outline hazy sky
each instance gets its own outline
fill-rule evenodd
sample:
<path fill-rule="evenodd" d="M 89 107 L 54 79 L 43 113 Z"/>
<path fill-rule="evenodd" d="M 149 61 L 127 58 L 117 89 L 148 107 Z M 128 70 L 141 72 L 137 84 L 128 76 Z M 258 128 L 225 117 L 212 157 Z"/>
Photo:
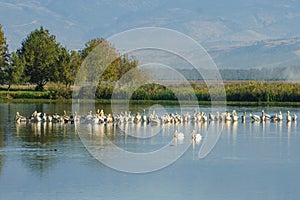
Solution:
<path fill-rule="evenodd" d="M 33 30 L 41 25 L 50 30 L 51 33 L 57 36 L 57 40 L 69 48 L 74 49 L 78 49 L 83 48 L 85 42 L 92 38 L 99 37 L 107 38 L 113 34 L 133 28 L 148 26 L 153 26 L 169 28 L 182 32 L 190 36 L 196 40 L 207 45 L 235 41 L 243 42 L 273 38 L 277 38 L 297 36 L 300 30 L 299 23 L 300 18 L 298 1 L 290 0 L 280 1 L 282 0 L 268 0 L 264 1 L 252 0 L 229 0 L 225 1 L 221 0 L 197 1 L 199 0 L 177 1 L 166 0 L 140 1 L 136 0 L 120 1 L 100 1 L 96 0 L 80 1 L 74 1 L 68 0 L 64 1 L 54 0 L 43 1 L 29 0 L 0 0 L 0 23 L 2 24 L 11 49 L 13 50 L 19 47 L 22 40 Z"/>

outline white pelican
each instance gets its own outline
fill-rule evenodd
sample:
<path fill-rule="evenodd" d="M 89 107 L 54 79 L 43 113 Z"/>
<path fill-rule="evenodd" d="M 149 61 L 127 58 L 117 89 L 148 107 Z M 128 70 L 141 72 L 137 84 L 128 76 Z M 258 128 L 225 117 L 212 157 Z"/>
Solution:
<path fill-rule="evenodd" d="M 40 111 L 39 114 L 37 111 L 33 111 L 35 112 L 31 115 L 30 120 L 36 122 L 40 122 L 42 120 Z"/>
<path fill-rule="evenodd" d="M 52 116 L 52 120 L 55 122 L 62 122 L 63 120 L 61 116 L 56 113 Z"/>
<path fill-rule="evenodd" d="M 201 118 L 204 123 L 205 121 L 206 123 L 207 119 L 206 113 L 202 113 L 202 117 Z"/>
<path fill-rule="evenodd" d="M 113 121 L 113 116 L 110 114 L 108 114 L 106 118 L 106 122 L 108 123 L 112 123 Z"/>
<path fill-rule="evenodd" d="M 74 117 L 74 122 L 79 122 L 80 120 L 80 116 L 78 116 L 76 111 L 75 110 L 74 115 L 73 119 Z"/>
<path fill-rule="evenodd" d="M 67 123 L 71 122 L 70 119 L 72 118 L 68 115 L 67 114 L 65 110 L 62 112 L 64 112 L 63 117 L 64 122 Z"/>
<path fill-rule="evenodd" d="M 183 115 L 182 120 L 183 118 L 183 122 L 188 122 L 190 118 L 190 116 L 188 112 L 187 113 Z"/>
<path fill-rule="evenodd" d="M 286 119 L 288 122 L 292 120 L 292 119 L 290 115 L 290 111 L 287 111 L 286 115 Z"/>
<path fill-rule="evenodd" d="M 46 116 L 46 121 L 48 122 L 52 122 L 52 116 L 48 114 Z"/>
<path fill-rule="evenodd" d="M 132 120 L 136 123 L 139 123 L 141 120 L 141 116 L 139 112 L 138 111 L 134 117 L 134 120 Z"/>
<path fill-rule="evenodd" d="M 297 115 L 294 113 L 292 116 L 292 121 L 296 121 L 297 119 Z"/>
<path fill-rule="evenodd" d="M 265 113 L 263 109 L 262 111 L 261 120 L 262 121 L 270 120 L 271 116 Z"/>
<path fill-rule="evenodd" d="M 93 118 L 92 111 L 90 111 L 85 117 L 85 119 L 84 117 L 85 122 L 91 122 Z"/>
<path fill-rule="evenodd" d="M 280 120 L 279 119 L 277 112 L 275 115 L 271 116 L 271 118 L 270 118 L 272 122 L 276 122 Z"/>
<path fill-rule="evenodd" d="M 143 113 L 142 120 L 144 123 L 147 122 L 147 117 L 145 113 L 145 109 L 143 109 Z"/>
<path fill-rule="evenodd" d="M 98 115 L 94 115 L 91 119 L 92 123 L 98 124 L 100 120 L 100 117 Z"/>
<path fill-rule="evenodd" d="M 256 115 L 254 115 L 250 113 L 249 116 L 251 118 L 255 121 L 260 121 L 261 120 L 260 116 Z"/>
<path fill-rule="evenodd" d="M 283 116 L 281 111 L 280 110 L 278 117 L 278 118 L 279 121 L 283 120 Z"/>
<path fill-rule="evenodd" d="M 233 121 L 238 121 L 238 117 L 239 118 L 235 110 L 233 110 L 231 117 Z"/>
<path fill-rule="evenodd" d="M 195 130 L 193 130 L 190 135 L 191 135 L 193 141 L 194 141 L 198 144 L 202 139 L 202 135 L 198 133 L 199 134 L 195 134 Z"/>
<path fill-rule="evenodd" d="M 27 121 L 26 117 L 19 114 L 19 112 L 16 112 L 15 121 L 19 123 L 20 122 L 26 122 Z"/>
<path fill-rule="evenodd" d="M 174 138 L 177 138 L 179 140 L 183 140 L 184 138 L 184 134 L 180 132 L 179 134 L 176 129 L 174 133 L 173 132 Z"/>
<path fill-rule="evenodd" d="M 46 122 L 47 121 L 47 117 L 46 113 L 43 113 L 43 114 L 41 118 L 43 122 Z"/>
<path fill-rule="evenodd" d="M 213 114 L 209 113 L 209 119 L 210 121 L 214 121 L 216 118 Z"/>
<path fill-rule="evenodd" d="M 271 115 L 264 113 L 265 119 L 266 120 L 270 120 L 271 119 Z"/>
<path fill-rule="evenodd" d="M 230 113 L 226 112 L 225 116 L 223 117 L 225 117 L 225 121 L 231 121 L 232 119 Z"/>
<path fill-rule="evenodd" d="M 243 114 L 241 118 L 243 123 L 244 122 L 246 121 L 246 112 L 243 112 Z"/>
<path fill-rule="evenodd" d="M 152 125 L 156 125 L 161 123 L 160 119 L 158 118 L 149 118 L 149 123 Z"/>

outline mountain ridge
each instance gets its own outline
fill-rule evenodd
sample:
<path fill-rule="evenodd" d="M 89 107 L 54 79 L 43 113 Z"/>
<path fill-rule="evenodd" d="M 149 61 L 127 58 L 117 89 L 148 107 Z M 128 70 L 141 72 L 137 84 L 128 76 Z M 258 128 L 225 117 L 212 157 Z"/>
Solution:
<path fill-rule="evenodd" d="M 118 0 L 113 2 L 105 0 L 71 1 L 72 0 L 60 1 L 49 0 L 45 1 L 28 0 L 24 1 L 18 0 L 1 0 L 0 5 L 0 15 L 1 23 L 11 51 L 17 50 L 27 35 L 36 28 L 43 26 L 56 36 L 58 42 L 70 49 L 82 49 L 87 41 L 96 37 L 102 37 L 106 38 L 112 35 L 129 29 L 148 26 L 154 26 L 168 28 L 181 32 L 193 38 L 206 48 L 220 68 L 246 68 L 297 64 L 300 52 L 298 39 L 295 44 L 281 43 L 272 44 L 271 40 L 278 41 L 285 39 L 289 41 L 300 36 L 299 18 L 300 2 L 292 0 L 267 0 L 262 2 L 257 0 L 247 0 L 243 1 L 233 0 L 223 1 L 219 0 L 203 1 L 192 0 L 180 1 L 162 0 L 144 1 L 130 0 L 124 1 Z M 265 44 L 274 45 L 267 49 Z"/>

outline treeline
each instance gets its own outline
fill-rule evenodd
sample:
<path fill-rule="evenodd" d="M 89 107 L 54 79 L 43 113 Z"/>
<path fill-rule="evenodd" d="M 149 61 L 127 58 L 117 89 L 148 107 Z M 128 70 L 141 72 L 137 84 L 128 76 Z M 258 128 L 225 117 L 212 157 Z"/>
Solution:
<path fill-rule="evenodd" d="M 230 84 L 225 86 L 226 94 L 228 101 L 252 101 L 273 102 L 300 102 L 300 83 L 275 82 L 255 81 L 245 83 L 239 84 Z"/>
<path fill-rule="evenodd" d="M 275 82 L 255 81 L 248 81 L 250 82 L 237 83 L 233 83 L 225 85 L 226 97 L 227 101 L 262 102 L 300 102 L 300 83 Z M 178 100 L 174 93 L 169 89 L 163 86 L 159 86 L 155 84 L 153 84 L 146 87 L 142 87 L 137 90 L 132 96 L 132 100 Z M 209 90 L 205 85 L 201 84 L 200 85 L 192 84 L 193 90 L 191 91 L 187 91 L 186 87 L 173 87 L 177 89 L 180 95 L 180 99 L 185 100 L 191 100 L 191 97 L 194 93 L 199 101 L 211 101 Z"/>
<path fill-rule="evenodd" d="M 277 82 L 255 81 L 248 81 L 250 82 L 235 83 L 225 84 L 226 97 L 227 101 L 256 102 L 300 102 L 300 83 Z M 194 100 L 193 97 L 195 95 L 199 101 L 211 101 L 209 90 L 205 84 L 196 84 L 194 83 L 190 89 L 185 86 L 175 85 L 169 85 L 168 87 L 156 84 L 148 84 L 135 90 L 131 97 L 126 96 L 129 92 L 125 90 L 116 92 L 115 96 L 120 99 L 124 98 L 125 99 L 131 98 L 133 100 L 172 100 L 177 101 L 178 99 L 183 100 Z M 96 97 L 102 99 L 110 99 L 114 88 L 108 89 L 107 88 L 102 90 L 97 90 Z"/>
<path fill-rule="evenodd" d="M 112 45 L 108 43 L 105 39 L 101 38 L 92 39 L 86 43 L 84 48 L 78 51 L 69 50 L 56 41 L 56 37 L 50 34 L 49 30 L 45 29 L 42 27 L 31 32 L 23 41 L 20 48 L 14 52 L 10 53 L 2 28 L 0 23 L 0 85 L 8 85 L 7 89 L 9 90 L 12 85 L 17 85 L 28 84 L 35 85 L 35 90 L 42 91 L 45 89 L 45 85 L 47 84 L 47 88 L 52 94 L 52 96 L 67 98 L 69 98 L 71 93 L 71 87 L 74 83 L 78 71 L 83 61 L 95 47 L 99 45 L 108 52 L 115 54 L 115 60 L 109 64 L 100 81 L 116 81 L 125 73 L 131 69 L 137 67 L 137 61 L 129 59 L 125 56 L 119 57 L 117 52 Z"/>
<path fill-rule="evenodd" d="M 251 81 L 249 82 L 225 84 L 225 88 L 227 101 L 254 102 L 300 102 L 300 83 L 273 82 L 255 81 Z M 177 101 L 178 99 L 183 100 L 196 100 L 192 98 L 195 95 L 199 101 L 211 101 L 209 90 L 204 84 L 192 84 L 192 88 L 189 90 L 184 86 L 176 85 L 168 87 L 156 84 L 147 84 L 134 91 L 133 95 L 128 96 L 130 90 L 122 90 L 114 91 L 112 86 L 114 85 L 98 87 L 95 96 L 98 99 L 111 99 L 113 91 L 116 98 L 117 99 L 126 99 L 130 98 L 132 100 L 170 100 Z M 57 90 L 60 94 L 56 94 L 51 90 L 42 92 L 26 91 L 15 91 L 8 93 L 2 93 L 0 90 L 0 98 L 31 98 L 40 99 L 38 98 L 49 99 L 56 99 L 58 95 L 60 95 L 67 99 L 71 97 L 72 92 L 66 92 L 60 88 Z"/>

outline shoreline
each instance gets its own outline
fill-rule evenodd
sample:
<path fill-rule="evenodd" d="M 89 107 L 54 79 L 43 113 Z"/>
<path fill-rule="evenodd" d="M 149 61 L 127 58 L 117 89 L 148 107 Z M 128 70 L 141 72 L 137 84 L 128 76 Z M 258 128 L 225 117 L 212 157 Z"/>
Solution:
<path fill-rule="evenodd" d="M 289 106 L 300 107 L 300 102 L 267 102 L 239 101 L 226 101 L 226 106 Z M 36 99 L 26 98 L 8 99 L 0 98 L 0 103 L 53 103 L 53 104 L 57 103 L 61 103 L 72 104 L 72 99 Z M 179 105 L 178 101 L 174 100 L 130 100 L 130 105 L 151 105 L 155 104 L 168 105 Z M 93 102 L 99 104 L 111 104 L 111 100 L 109 99 L 95 99 L 94 101 L 92 100 L 85 100 L 80 102 L 83 103 L 91 103 Z M 183 101 L 181 102 L 185 105 L 194 105 L 198 103 L 198 105 L 211 105 L 211 101 Z M 115 100 L 114 104 L 115 103 L 118 104 L 122 104 L 127 102 L 127 100 Z M 225 105 L 224 104 L 224 102 L 214 102 L 214 105 L 219 106 Z"/>

